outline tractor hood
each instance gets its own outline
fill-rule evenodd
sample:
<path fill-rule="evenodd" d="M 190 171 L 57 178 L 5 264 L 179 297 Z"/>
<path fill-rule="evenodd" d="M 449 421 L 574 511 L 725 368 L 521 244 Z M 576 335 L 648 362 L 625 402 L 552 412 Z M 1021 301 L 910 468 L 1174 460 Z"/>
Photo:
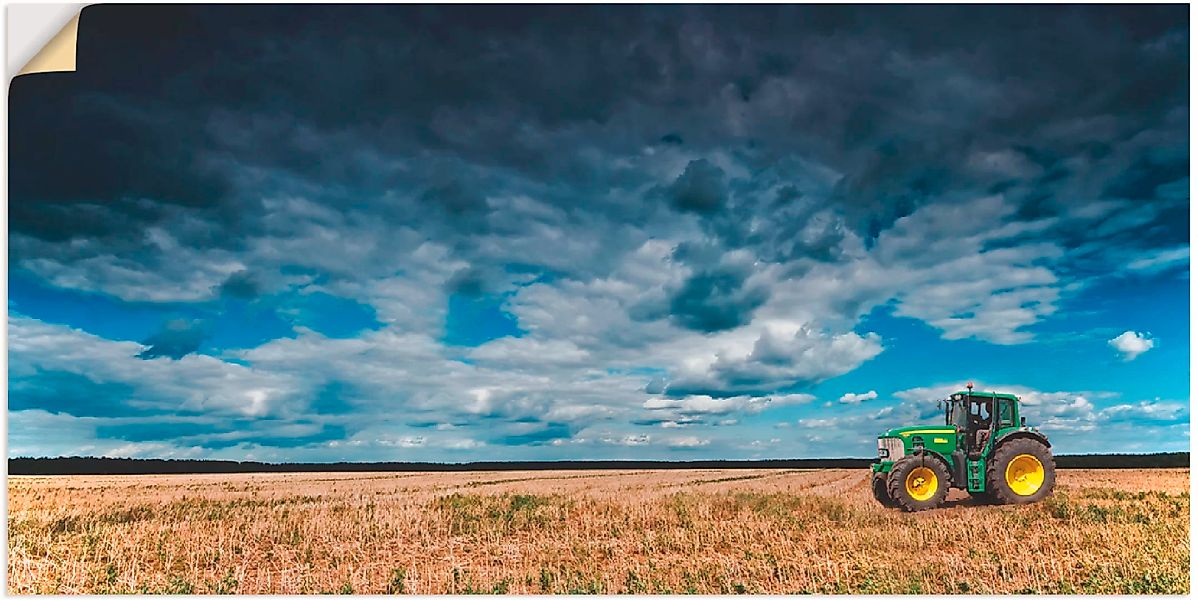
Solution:
<path fill-rule="evenodd" d="M 914 435 L 952 435 L 957 432 L 953 427 L 942 425 L 926 425 L 924 426 L 912 426 L 896 428 L 888 430 L 878 437 L 896 437 L 904 439 L 908 439 Z"/>

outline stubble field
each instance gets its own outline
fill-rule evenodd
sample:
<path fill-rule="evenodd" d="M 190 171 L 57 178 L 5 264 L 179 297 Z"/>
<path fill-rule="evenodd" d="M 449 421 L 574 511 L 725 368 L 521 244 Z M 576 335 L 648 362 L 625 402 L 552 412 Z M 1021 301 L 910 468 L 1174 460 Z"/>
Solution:
<path fill-rule="evenodd" d="M 1189 589 L 1189 472 L 1185 470 L 1060 470 L 1057 494 L 1045 503 L 1023 507 L 977 506 L 962 492 L 952 492 L 947 508 L 911 515 L 874 504 L 865 471 L 821 470 L 556 471 L 469 473 L 318 473 L 215 475 L 9 477 L 8 482 L 8 593 L 361 593 L 1008 593 L 1187 593 Z"/>

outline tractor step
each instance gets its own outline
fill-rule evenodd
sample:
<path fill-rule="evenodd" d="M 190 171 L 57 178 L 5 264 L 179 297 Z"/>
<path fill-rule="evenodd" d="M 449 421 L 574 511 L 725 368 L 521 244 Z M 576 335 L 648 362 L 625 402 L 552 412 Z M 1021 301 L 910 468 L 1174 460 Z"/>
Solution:
<path fill-rule="evenodd" d="M 985 465 L 984 460 L 967 460 L 967 490 L 971 492 L 981 492 L 985 490 Z"/>

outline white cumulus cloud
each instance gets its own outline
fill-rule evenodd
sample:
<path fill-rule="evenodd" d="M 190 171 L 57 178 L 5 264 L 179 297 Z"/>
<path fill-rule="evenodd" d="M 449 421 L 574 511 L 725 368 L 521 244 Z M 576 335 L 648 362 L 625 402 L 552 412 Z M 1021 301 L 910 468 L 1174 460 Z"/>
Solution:
<path fill-rule="evenodd" d="M 1129 330 L 1108 341 L 1108 344 L 1121 354 L 1123 361 L 1132 361 L 1140 355 L 1155 347 L 1156 343 L 1155 339 L 1151 338 L 1149 334 Z"/>

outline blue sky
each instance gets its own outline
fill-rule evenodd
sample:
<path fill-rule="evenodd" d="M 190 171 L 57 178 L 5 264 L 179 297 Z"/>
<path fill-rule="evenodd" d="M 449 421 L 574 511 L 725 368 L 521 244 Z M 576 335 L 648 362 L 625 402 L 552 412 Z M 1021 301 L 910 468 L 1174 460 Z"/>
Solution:
<path fill-rule="evenodd" d="M 569 459 L 675 459 L 870 456 L 878 432 L 936 419 L 936 400 L 971 380 L 984 389 L 1016 392 L 1059 453 L 1176 451 L 1189 448 L 1188 15 L 1183 7 L 645 7 L 148 7 L 93 6 L 82 13 L 78 72 L 20 77 L 11 86 L 9 321 L 9 456 L 93 455 L 283 461 Z"/>

